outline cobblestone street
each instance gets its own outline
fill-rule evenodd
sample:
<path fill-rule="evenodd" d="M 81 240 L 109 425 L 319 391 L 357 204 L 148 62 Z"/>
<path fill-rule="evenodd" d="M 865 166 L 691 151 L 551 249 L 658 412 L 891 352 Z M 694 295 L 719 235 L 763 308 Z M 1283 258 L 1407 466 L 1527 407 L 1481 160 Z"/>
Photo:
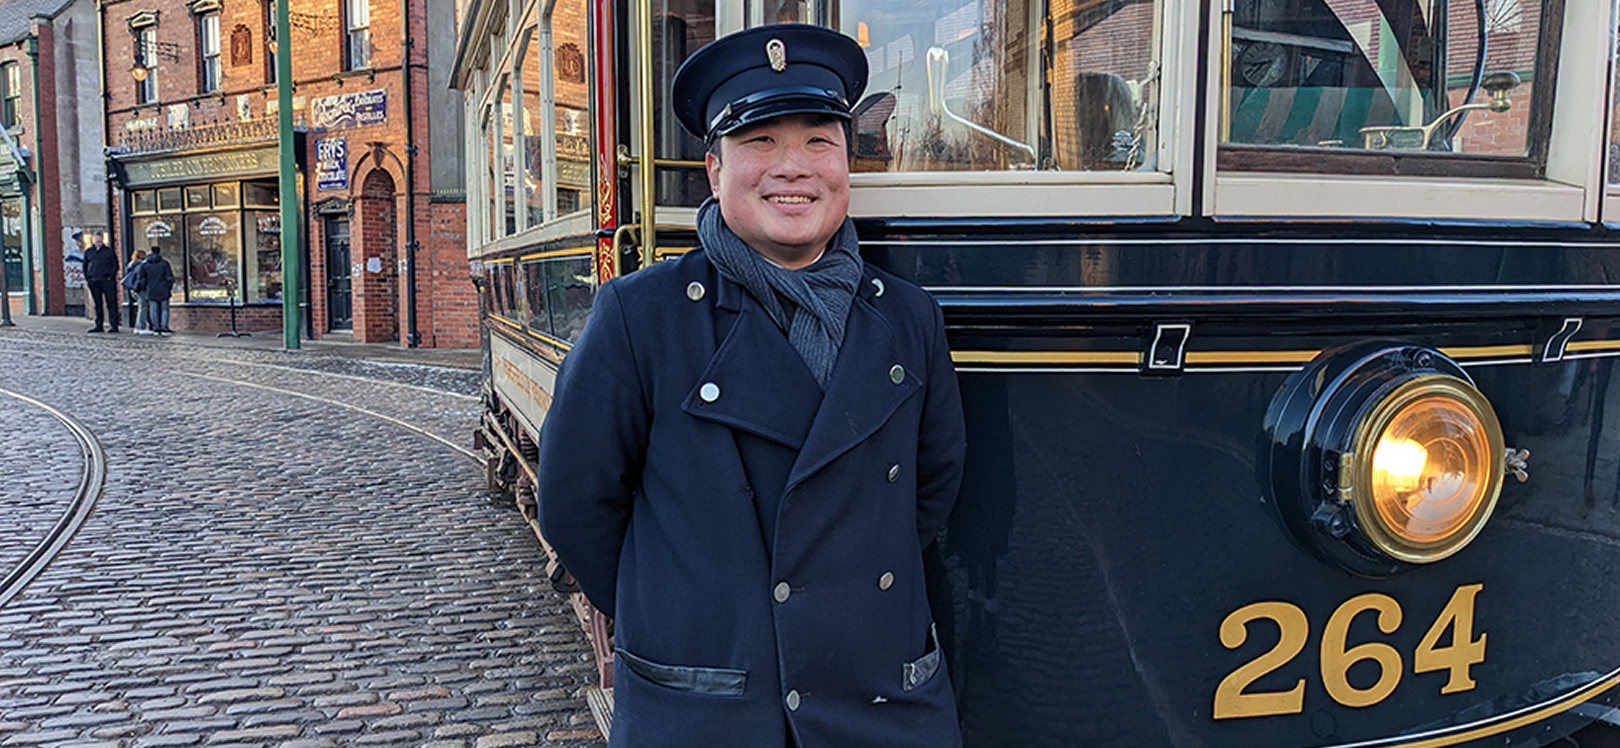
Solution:
<path fill-rule="evenodd" d="M 276 340 L 223 341 L 197 336 L 86 335 L 81 321 L 28 319 L 0 332 L 0 580 L 37 547 L 70 506 L 86 461 L 68 428 L 29 397 L 87 426 L 106 454 L 106 484 L 88 519 L 39 576 L 0 607 L 0 746 L 497 746 L 600 746 L 582 691 L 595 680 L 588 644 L 565 600 L 550 589 L 537 540 L 520 516 L 483 489 L 482 468 L 468 450 L 479 411 L 477 353 L 423 355 L 368 346 L 314 346 L 299 352 L 280 351 Z"/>

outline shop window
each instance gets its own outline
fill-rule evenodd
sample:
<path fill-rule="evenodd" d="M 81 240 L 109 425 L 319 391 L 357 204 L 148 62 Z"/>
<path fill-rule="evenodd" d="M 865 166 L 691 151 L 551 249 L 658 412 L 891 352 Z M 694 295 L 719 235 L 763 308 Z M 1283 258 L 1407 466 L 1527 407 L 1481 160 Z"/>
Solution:
<path fill-rule="evenodd" d="M 137 31 L 136 40 L 134 76 L 136 83 L 136 104 L 144 104 L 156 103 L 158 99 L 156 68 L 159 48 L 155 26 L 146 26 Z"/>
<path fill-rule="evenodd" d="M 189 186 L 184 188 L 185 206 L 187 210 L 210 209 L 211 205 L 210 200 L 210 187 L 205 186 Z"/>
<path fill-rule="evenodd" d="M 1446 174 L 1497 177 L 1536 177 L 1545 161 L 1551 106 L 1550 66 L 1539 50 L 1556 48 L 1558 27 L 1542 32 L 1543 13 L 1555 0 L 1494 0 L 1490 2 L 1431 3 L 1424 0 L 1250 0 L 1234 6 L 1227 49 L 1232 65 L 1220 73 L 1228 95 L 1222 98 L 1220 167 L 1226 169 L 1383 174 Z"/>
<path fill-rule="evenodd" d="M 20 102 L 22 93 L 20 64 L 13 62 L 0 64 L 0 124 L 8 128 L 17 127 Z"/>
<path fill-rule="evenodd" d="M 854 0 L 829 4 L 839 29 L 859 42 L 866 54 L 871 77 L 861 100 L 854 103 L 855 156 L 851 171 L 879 172 L 1038 170 L 1126 172 L 1158 170 L 1160 51 L 1156 36 L 1163 0 L 1091 3 L 1084 0 L 952 0 L 931 4 L 923 14 L 905 0 Z M 788 0 L 754 0 L 751 14 L 758 24 L 796 21 L 812 11 L 806 3 Z"/>
<path fill-rule="evenodd" d="M 368 68 L 371 63 L 371 46 L 369 30 L 369 0 L 345 0 L 343 4 L 345 32 L 345 42 L 344 70 L 354 70 Z"/>
<path fill-rule="evenodd" d="M 158 191 L 158 207 L 161 212 L 180 212 L 183 208 L 183 204 L 182 191 L 177 188 L 172 189 L 164 189 Z"/>
<path fill-rule="evenodd" d="M 169 216 L 146 216 L 134 217 L 131 222 L 137 248 L 148 250 L 153 247 L 159 247 L 163 256 L 173 267 L 176 278 L 176 295 L 183 297 L 185 278 L 183 270 L 183 244 L 179 229 L 181 217 L 177 215 Z"/>
<path fill-rule="evenodd" d="M 226 303 L 230 297 L 237 293 L 240 274 L 240 214 L 234 211 L 224 212 L 194 213 L 185 216 L 186 246 L 184 267 L 187 289 L 186 300 L 193 303 Z"/>
<path fill-rule="evenodd" d="M 216 11 L 199 15 L 199 74 L 200 92 L 205 93 L 212 93 L 220 90 L 222 82 L 220 31 L 220 14 Z"/>
<path fill-rule="evenodd" d="M 250 208 L 279 208 L 279 191 L 278 184 L 274 182 L 243 182 L 242 187 L 242 198 L 244 206 Z"/>
<path fill-rule="evenodd" d="M 16 293 L 24 290 L 23 255 L 23 220 L 21 200 L 17 199 L 0 200 L 0 254 L 3 254 L 3 261 L 9 292 Z"/>
<path fill-rule="evenodd" d="M 132 213 L 153 213 L 157 211 L 157 203 L 156 192 L 152 190 L 140 190 L 131 193 L 131 207 Z"/>
<path fill-rule="evenodd" d="M 282 295 L 281 232 L 280 212 L 264 211 L 249 211 L 245 213 L 246 229 L 249 233 L 247 245 L 245 276 L 247 288 L 242 298 L 245 302 L 281 301 Z"/>
<path fill-rule="evenodd" d="M 221 184 L 213 186 L 213 197 L 215 206 L 221 208 L 236 207 L 238 204 L 238 186 L 235 184 Z"/>

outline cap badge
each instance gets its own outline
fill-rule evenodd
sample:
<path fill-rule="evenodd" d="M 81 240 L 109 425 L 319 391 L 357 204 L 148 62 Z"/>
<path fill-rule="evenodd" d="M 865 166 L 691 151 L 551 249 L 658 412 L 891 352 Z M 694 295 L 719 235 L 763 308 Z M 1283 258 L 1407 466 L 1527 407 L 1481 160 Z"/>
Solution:
<path fill-rule="evenodd" d="M 779 73 L 785 71 L 787 65 L 785 53 L 785 44 L 779 39 L 773 38 L 766 43 L 766 51 L 771 67 L 774 71 Z"/>

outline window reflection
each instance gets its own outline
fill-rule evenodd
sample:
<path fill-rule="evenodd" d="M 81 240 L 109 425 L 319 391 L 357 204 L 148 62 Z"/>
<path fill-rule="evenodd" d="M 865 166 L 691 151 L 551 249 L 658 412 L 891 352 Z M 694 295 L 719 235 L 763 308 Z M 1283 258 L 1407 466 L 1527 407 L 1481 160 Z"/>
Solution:
<path fill-rule="evenodd" d="M 1486 0 L 1482 17 L 1476 3 L 1439 0 L 1236 0 L 1231 14 L 1229 84 L 1224 139 L 1233 144 L 1438 152 L 1518 156 L 1526 155 L 1532 83 L 1520 83 L 1492 73 L 1512 73 L 1526 82 L 1534 79 L 1540 14 L 1533 0 Z"/>
<path fill-rule="evenodd" d="M 867 52 L 870 74 L 868 89 L 856 106 L 856 171 L 1000 170 L 1004 169 L 1149 170 L 1157 168 L 1157 22 L 1161 4 L 1152 0 L 1118 0 L 1101 4 L 1084 0 L 959 0 L 923 5 L 895 0 L 844 0 L 838 13 L 840 30 L 856 39 Z"/>

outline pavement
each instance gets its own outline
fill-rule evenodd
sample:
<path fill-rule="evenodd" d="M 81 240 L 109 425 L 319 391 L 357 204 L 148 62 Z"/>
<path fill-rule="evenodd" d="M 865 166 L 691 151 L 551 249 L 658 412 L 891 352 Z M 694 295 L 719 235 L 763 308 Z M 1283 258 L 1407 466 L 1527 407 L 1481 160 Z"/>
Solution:
<path fill-rule="evenodd" d="M 189 333 L 166 338 L 88 333 L 83 319 L 22 317 L 0 333 L 0 586 L 68 510 L 87 460 L 52 408 L 85 426 L 106 456 L 106 480 L 89 517 L 38 576 L 0 606 L 0 746 L 131 748 L 166 746 L 419 746 L 475 748 L 540 745 L 582 748 L 602 745 L 583 694 L 596 676 L 587 641 L 564 598 L 550 589 L 538 541 L 509 503 L 487 491 L 469 442 L 479 414 L 479 354 L 307 340 L 299 351 L 283 350 L 278 335 L 231 339 Z"/>

